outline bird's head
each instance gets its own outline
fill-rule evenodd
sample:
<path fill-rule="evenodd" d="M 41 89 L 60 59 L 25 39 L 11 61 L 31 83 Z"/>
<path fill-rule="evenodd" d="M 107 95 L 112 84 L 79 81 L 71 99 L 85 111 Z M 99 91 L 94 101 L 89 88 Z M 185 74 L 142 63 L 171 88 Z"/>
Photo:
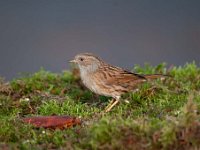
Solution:
<path fill-rule="evenodd" d="M 77 64 L 80 70 L 80 72 L 83 72 L 88 73 L 96 71 L 98 69 L 102 62 L 101 59 L 94 55 L 90 53 L 82 53 L 84 54 L 80 54 L 76 55 L 74 59 L 69 62 Z"/>

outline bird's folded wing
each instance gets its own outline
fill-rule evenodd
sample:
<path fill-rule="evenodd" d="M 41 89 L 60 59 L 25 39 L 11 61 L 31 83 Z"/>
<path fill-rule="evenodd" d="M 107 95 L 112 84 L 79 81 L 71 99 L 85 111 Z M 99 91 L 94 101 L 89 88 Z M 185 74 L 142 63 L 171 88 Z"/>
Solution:
<path fill-rule="evenodd" d="M 123 88 L 127 89 L 128 91 L 136 88 L 139 83 L 143 83 L 147 79 L 143 76 L 136 74 L 126 71 L 122 70 L 118 70 L 116 73 L 116 71 L 112 73 L 111 71 L 110 74 L 111 74 L 110 78 L 107 78 L 107 80 L 105 82 L 106 85 L 113 86 L 121 86 Z M 112 76 L 113 73 L 113 78 Z"/>

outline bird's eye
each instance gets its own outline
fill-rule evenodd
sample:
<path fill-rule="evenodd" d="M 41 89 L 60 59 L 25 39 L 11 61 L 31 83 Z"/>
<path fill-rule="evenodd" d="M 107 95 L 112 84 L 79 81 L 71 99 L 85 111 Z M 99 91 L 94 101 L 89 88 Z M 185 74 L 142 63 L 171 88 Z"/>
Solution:
<path fill-rule="evenodd" d="M 78 59 L 81 61 L 83 61 L 85 59 L 81 57 L 81 58 Z"/>

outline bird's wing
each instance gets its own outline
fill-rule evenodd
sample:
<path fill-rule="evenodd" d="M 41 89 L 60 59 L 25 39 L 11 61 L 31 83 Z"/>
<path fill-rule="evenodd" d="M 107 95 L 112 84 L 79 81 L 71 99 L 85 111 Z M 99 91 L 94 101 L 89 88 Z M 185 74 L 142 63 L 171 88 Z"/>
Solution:
<path fill-rule="evenodd" d="M 139 83 L 142 83 L 147 80 L 146 79 L 144 76 L 138 74 L 132 73 L 128 71 L 124 70 L 121 68 L 110 66 L 105 68 L 107 69 L 105 70 L 107 74 L 106 75 L 107 77 L 105 81 L 104 82 L 105 84 L 109 86 L 113 86 L 117 87 L 118 86 L 122 86 L 120 87 L 127 91 L 130 91 L 135 89 Z"/>

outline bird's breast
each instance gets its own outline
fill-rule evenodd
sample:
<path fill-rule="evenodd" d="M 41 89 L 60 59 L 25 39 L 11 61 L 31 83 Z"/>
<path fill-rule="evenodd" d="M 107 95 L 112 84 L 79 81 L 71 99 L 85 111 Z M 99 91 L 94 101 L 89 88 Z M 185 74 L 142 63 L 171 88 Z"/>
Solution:
<path fill-rule="evenodd" d="M 88 76 L 84 76 L 82 79 L 83 84 L 89 89 L 94 92 L 98 94 L 98 87 L 95 81 L 92 77 Z"/>
<path fill-rule="evenodd" d="M 85 86 L 90 90 L 95 93 L 100 95 L 104 95 L 106 94 L 100 85 L 101 85 L 101 80 L 94 75 L 88 74 L 86 74 L 82 73 L 81 76 L 82 81 Z"/>

